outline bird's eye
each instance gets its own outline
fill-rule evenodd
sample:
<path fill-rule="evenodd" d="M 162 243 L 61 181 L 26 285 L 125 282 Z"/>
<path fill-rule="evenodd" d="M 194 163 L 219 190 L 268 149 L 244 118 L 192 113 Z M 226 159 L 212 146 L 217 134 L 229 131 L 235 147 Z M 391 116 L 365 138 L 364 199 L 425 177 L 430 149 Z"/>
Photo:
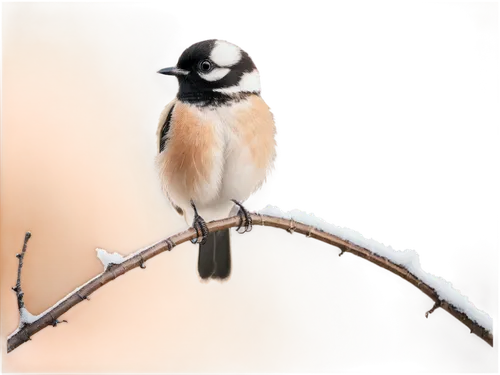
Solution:
<path fill-rule="evenodd" d="M 199 69 L 203 72 L 207 72 L 211 70 L 212 68 L 212 63 L 208 60 L 202 60 L 199 64 Z"/>

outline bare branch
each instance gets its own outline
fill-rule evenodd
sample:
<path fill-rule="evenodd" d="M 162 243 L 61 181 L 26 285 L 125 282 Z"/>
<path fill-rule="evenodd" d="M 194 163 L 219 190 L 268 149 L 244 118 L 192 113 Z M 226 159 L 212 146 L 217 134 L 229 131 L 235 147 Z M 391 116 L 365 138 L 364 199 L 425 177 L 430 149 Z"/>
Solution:
<path fill-rule="evenodd" d="M 293 220 L 260 214 L 250 214 L 255 226 L 259 225 L 283 229 L 291 233 L 299 233 L 339 248 L 342 253 L 347 252 L 365 259 L 401 277 L 416 287 L 435 302 L 435 306 L 427 315 L 436 309 L 436 304 L 461 322 L 470 329 L 471 333 L 475 334 L 493 347 L 493 333 L 472 320 L 455 306 L 439 298 L 437 292 L 402 266 L 395 264 L 388 259 L 378 255 L 363 247 L 357 245 L 332 234 L 324 232 L 311 226 Z M 107 269 L 39 315 L 35 321 L 22 327 L 8 338 L 7 352 L 10 352 L 28 340 L 33 335 L 49 325 L 53 325 L 61 315 L 79 303 L 88 298 L 88 296 L 109 282 L 137 267 L 145 268 L 145 262 L 159 254 L 196 237 L 196 231 L 191 228 L 183 232 L 174 235 L 126 258 L 121 264 L 111 264 Z M 238 216 L 232 217 L 207 223 L 207 227 L 211 232 L 238 226 L 241 220 Z"/>
<path fill-rule="evenodd" d="M 27 243 L 31 236 L 31 234 L 28 230 L 25 235 L 23 247 L 21 253 L 15 255 L 19 261 L 18 268 L 16 285 L 12 289 L 16 294 L 19 312 L 22 317 L 22 310 L 24 307 L 24 294 L 21 287 L 21 276 L 24 257 L 27 249 Z"/>
<path fill-rule="evenodd" d="M 24 293 L 21 286 L 21 279 L 23 263 L 25 254 L 27 249 L 27 245 L 28 241 L 31 237 L 31 233 L 28 231 L 25 235 L 23 246 L 21 253 L 15 254 L 19 261 L 18 268 L 16 286 L 11 288 L 16 294 L 17 301 L 20 320 L 18 330 L 36 320 L 37 317 L 32 315 L 25 307 L 24 298 Z"/>

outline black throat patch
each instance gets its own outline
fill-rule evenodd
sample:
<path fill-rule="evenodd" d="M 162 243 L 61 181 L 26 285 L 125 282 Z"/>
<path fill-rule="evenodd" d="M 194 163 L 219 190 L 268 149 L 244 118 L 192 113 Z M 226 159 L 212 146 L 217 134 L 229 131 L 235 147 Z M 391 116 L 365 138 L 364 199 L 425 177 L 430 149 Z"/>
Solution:
<path fill-rule="evenodd" d="M 186 91 L 184 92 L 180 90 L 177 95 L 177 97 L 180 101 L 202 107 L 213 106 L 217 107 L 226 105 L 230 105 L 245 99 L 251 95 L 257 95 L 259 94 L 248 92 L 240 92 L 228 94 L 214 91 Z"/>

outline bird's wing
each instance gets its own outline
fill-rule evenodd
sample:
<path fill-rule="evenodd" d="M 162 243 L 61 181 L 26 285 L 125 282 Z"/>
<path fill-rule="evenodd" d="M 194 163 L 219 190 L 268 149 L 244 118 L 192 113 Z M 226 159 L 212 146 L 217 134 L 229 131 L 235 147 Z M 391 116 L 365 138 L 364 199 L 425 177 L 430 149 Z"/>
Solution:
<path fill-rule="evenodd" d="M 169 103 L 165 107 L 160 116 L 159 121 L 157 132 L 158 152 L 160 153 L 165 149 L 167 142 L 168 138 L 168 134 L 172 117 L 172 113 L 175 106 L 176 98 Z M 184 213 L 182 209 L 174 203 L 170 197 L 167 192 L 167 197 L 170 202 L 179 215 L 183 215 Z"/>
<path fill-rule="evenodd" d="M 172 113 L 175 106 L 176 98 L 170 102 L 170 103 L 166 105 L 160 116 L 158 128 L 157 132 L 158 148 L 158 152 L 161 153 L 165 149 L 168 138 L 168 132 L 170 128 L 170 125 L 172 117 Z"/>
<path fill-rule="evenodd" d="M 168 194 L 166 194 L 167 197 L 169 201 L 178 214 L 182 216 L 184 215 L 184 210 L 175 204 Z"/>

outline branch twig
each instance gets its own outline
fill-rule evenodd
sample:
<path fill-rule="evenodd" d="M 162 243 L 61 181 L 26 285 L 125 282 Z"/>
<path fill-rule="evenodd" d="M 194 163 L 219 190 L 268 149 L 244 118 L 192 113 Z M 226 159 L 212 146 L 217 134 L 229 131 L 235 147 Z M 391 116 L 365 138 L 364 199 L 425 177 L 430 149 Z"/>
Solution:
<path fill-rule="evenodd" d="M 449 313 L 469 328 L 471 332 L 493 347 L 493 333 L 472 320 L 455 306 L 448 302 L 440 299 L 436 291 L 402 266 L 396 264 L 385 258 L 374 253 L 367 249 L 339 237 L 302 223 L 288 219 L 260 214 L 250 214 L 255 226 L 259 225 L 283 229 L 292 232 L 299 233 L 326 243 L 341 249 L 341 254 L 347 252 L 365 259 L 401 277 L 416 287 L 435 302 L 435 307 L 427 313 L 431 313 L 438 306 Z M 109 282 L 131 270 L 137 267 L 145 268 L 144 262 L 161 253 L 167 251 L 180 244 L 195 238 L 197 233 L 191 228 L 185 231 L 172 236 L 128 257 L 120 264 L 111 264 L 105 271 L 74 291 L 50 308 L 39 315 L 33 323 L 22 326 L 8 338 L 7 352 L 10 352 L 25 342 L 33 335 L 49 325 L 53 325 L 55 320 L 67 311 L 84 300 L 91 294 Z M 207 223 L 207 227 L 211 232 L 238 226 L 240 222 L 239 216 L 232 217 Z"/>
<path fill-rule="evenodd" d="M 11 288 L 16 294 L 18 307 L 20 316 L 21 317 L 23 316 L 24 300 L 24 293 L 21 287 L 21 275 L 24 257 L 27 249 L 27 244 L 32 234 L 28 231 L 25 235 L 23 246 L 21 253 L 15 254 L 19 261 L 18 268 L 16 286 Z M 21 321 L 22 323 L 22 318 Z"/>

